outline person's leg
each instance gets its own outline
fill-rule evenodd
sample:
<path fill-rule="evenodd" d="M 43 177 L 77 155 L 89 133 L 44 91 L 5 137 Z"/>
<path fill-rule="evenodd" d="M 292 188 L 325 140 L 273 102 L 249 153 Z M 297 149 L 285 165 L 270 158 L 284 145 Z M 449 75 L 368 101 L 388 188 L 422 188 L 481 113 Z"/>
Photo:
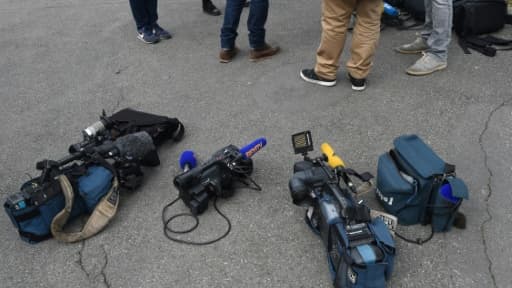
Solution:
<path fill-rule="evenodd" d="M 316 61 L 316 65 L 314 69 L 315 74 L 324 79 L 336 79 L 336 75 L 339 65 L 339 59 L 344 46 L 348 26 L 352 12 L 356 4 L 356 0 L 323 0 L 322 9 L 322 16 L 321 20 L 322 26 L 322 32 L 320 45 L 317 51 Z"/>
<path fill-rule="evenodd" d="M 432 32 L 427 39 L 427 43 L 430 48 L 427 51 L 427 53 L 431 53 L 438 57 L 443 61 L 447 62 L 447 54 L 448 46 L 451 40 L 451 34 L 453 11 L 452 0 L 430 0 L 431 4 L 432 16 Z"/>
<path fill-rule="evenodd" d="M 249 14 L 247 24 L 248 29 L 249 33 L 249 43 L 251 48 L 249 57 L 250 61 L 258 61 L 272 56 L 279 52 L 280 48 L 279 46 L 271 46 L 265 42 L 265 24 L 267 19 L 269 7 L 269 0 L 252 0 L 249 5 Z M 245 0 L 241 0 L 243 6 L 246 4 Z"/>
<path fill-rule="evenodd" d="M 451 34 L 453 11 L 452 0 L 431 0 L 432 10 L 432 31 L 426 41 L 428 48 L 422 57 L 406 70 L 407 74 L 418 76 L 427 75 L 437 71 L 445 69 L 447 66 L 447 54 L 448 46 L 451 40 Z"/>
<path fill-rule="evenodd" d="M 269 0 L 251 0 L 249 8 L 249 13 L 247 23 L 249 34 L 249 44 L 252 49 L 262 49 L 265 45 L 265 24 L 267 19 L 269 7 Z M 244 5 L 246 1 L 239 1 Z"/>
<path fill-rule="evenodd" d="M 149 18 L 149 22 L 152 26 L 155 22 L 156 24 L 158 19 L 157 8 L 157 0 L 145 0 L 146 4 L 146 10 Z"/>
<path fill-rule="evenodd" d="M 350 58 L 347 64 L 347 70 L 352 77 L 356 79 L 365 79 L 369 73 L 372 65 L 373 58 L 377 45 L 380 34 L 380 20 L 383 8 L 383 2 L 380 0 L 358 0 L 356 11 L 356 21 L 353 32 Z"/>
<path fill-rule="evenodd" d="M 432 33 L 433 28 L 432 15 L 432 0 L 424 0 L 425 12 L 425 20 L 422 31 L 421 32 L 421 39 L 422 37 L 425 43 Z"/>
<path fill-rule="evenodd" d="M 221 37 L 221 48 L 226 50 L 230 50 L 235 48 L 235 40 L 238 35 L 237 31 L 240 19 L 240 16 L 243 8 L 244 2 L 243 0 L 227 0 L 226 5 L 223 26 L 222 24 L 220 39 Z"/>
<path fill-rule="evenodd" d="M 146 9 L 149 16 L 149 21 L 151 24 L 152 30 L 156 37 L 161 40 L 170 39 L 172 38 L 172 35 L 167 31 L 158 25 L 157 20 L 158 22 L 158 18 L 157 7 L 158 7 L 157 0 L 146 0 Z"/>
<path fill-rule="evenodd" d="M 159 41 L 159 37 L 158 37 L 153 33 L 153 29 L 149 11 L 147 8 L 147 2 L 144 0 L 130 0 L 130 5 L 132 12 L 134 18 L 136 23 L 138 33 L 137 38 L 145 43 L 151 44 L 155 43 Z"/>
<path fill-rule="evenodd" d="M 410 43 L 404 44 L 394 49 L 398 52 L 405 54 L 414 54 L 423 52 L 429 49 L 427 42 L 427 40 L 430 36 L 432 32 L 433 28 L 432 17 L 432 0 L 424 0 L 425 12 L 425 20 L 422 31 L 420 33 L 420 37 L 417 37 L 414 41 Z"/>
<path fill-rule="evenodd" d="M 137 30 L 141 30 L 143 27 L 149 24 L 149 16 L 147 13 L 146 7 L 145 0 L 131 0 L 129 1 L 131 9 L 136 25 Z"/>

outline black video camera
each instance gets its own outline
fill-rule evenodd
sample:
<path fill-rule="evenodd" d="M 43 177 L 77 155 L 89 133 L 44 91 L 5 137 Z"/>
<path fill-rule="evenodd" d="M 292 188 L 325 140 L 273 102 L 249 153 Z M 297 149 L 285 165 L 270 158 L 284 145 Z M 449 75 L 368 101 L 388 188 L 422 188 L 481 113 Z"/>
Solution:
<path fill-rule="evenodd" d="M 211 196 L 217 196 L 223 198 L 231 197 L 234 193 L 233 184 L 235 180 L 242 180 L 251 174 L 253 170 L 253 163 L 252 159 L 243 155 L 237 147 L 233 145 L 229 145 L 219 150 L 212 155 L 211 159 L 204 164 L 194 168 L 176 176 L 173 181 L 175 186 L 179 191 L 179 196 L 190 209 L 194 215 L 203 213 L 208 207 L 208 201 Z"/>
<path fill-rule="evenodd" d="M 180 156 L 180 166 L 185 169 L 185 172 L 175 177 L 173 182 L 175 186 L 179 191 L 179 196 L 190 209 L 195 216 L 202 213 L 207 209 L 209 197 L 217 197 L 226 198 L 232 196 L 234 192 L 233 183 L 237 181 L 249 186 L 245 179 L 249 180 L 254 185 L 256 190 L 262 189 L 249 177 L 253 170 L 253 164 L 251 157 L 262 148 L 266 145 L 266 139 L 262 137 L 257 139 L 240 149 L 233 145 L 229 145 L 219 150 L 213 154 L 209 161 L 195 168 L 196 162 L 192 151 L 186 151 Z M 185 152 L 190 152 L 188 155 Z"/>
<path fill-rule="evenodd" d="M 306 131 L 292 135 L 293 146 L 296 154 L 301 153 L 305 159 L 294 164 L 294 173 L 289 182 L 289 188 L 294 204 L 308 207 L 305 219 L 310 228 L 322 239 L 327 249 L 327 256 L 332 278 L 335 287 L 385 287 L 385 283 L 391 276 L 395 251 L 393 239 L 387 227 L 380 218 L 372 219 L 369 208 L 360 201 L 358 202 L 353 196 L 356 192 L 356 188 L 350 177 L 355 176 L 364 182 L 368 181 L 372 176 L 368 173 L 360 174 L 350 169 L 346 169 L 342 159 L 335 154 L 329 144 L 325 143 L 321 144 L 322 156 L 312 159 L 306 154 L 314 149 L 310 131 Z"/>

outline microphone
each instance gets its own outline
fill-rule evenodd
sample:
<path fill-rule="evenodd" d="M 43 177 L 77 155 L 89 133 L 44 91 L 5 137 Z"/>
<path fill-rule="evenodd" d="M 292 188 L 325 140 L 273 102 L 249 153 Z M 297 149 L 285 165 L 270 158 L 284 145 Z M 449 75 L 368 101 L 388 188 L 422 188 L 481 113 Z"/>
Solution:
<path fill-rule="evenodd" d="M 185 172 L 186 172 L 196 167 L 197 166 L 197 162 L 193 151 L 189 150 L 186 150 L 182 152 L 179 159 L 180 168 Z"/>
<path fill-rule="evenodd" d="M 146 131 L 142 131 L 136 133 L 125 135 L 117 139 L 113 142 L 106 143 L 101 145 L 97 147 L 92 147 L 93 151 L 97 152 L 102 155 L 107 155 L 111 157 L 118 156 L 125 158 L 130 159 L 141 161 L 148 155 L 156 151 L 156 148 L 150 135 Z"/>
<path fill-rule="evenodd" d="M 240 153 L 246 158 L 250 158 L 251 157 L 265 146 L 267 142 L 265 138 L 263 137 L 262 137 L 255 140 L 249 144 L 245 146 L 240 149 Z"/>
<path fill-rule="evenodd" d="M 334 169 L 341 166 L 343 168 L 345 165 L 344 161 L 337 155 L 335 153 L 332 147 L 327 143 L 323 143 L 320 148 L 322 152 L 325 156 L 327 158 L 327 162 L 330 167 Z"/>
<path fill-rule="evenodd" d="M 450 184 L 448 183 L 446 183 L 441 186 L 439 190 L 439 194 L 446 200 L 454 204 L 457 204 L 460 200 L 460 198 L 455 197 L 452 193 L 452 189 Z"/>
<path fill-rule="evenodd" d="M 399 16 L 399 11 L 394 7 L 386 2 L 384 2 L 383 11 L 385 13 L 390 16 L 397 17 L 395 16 Z"/>

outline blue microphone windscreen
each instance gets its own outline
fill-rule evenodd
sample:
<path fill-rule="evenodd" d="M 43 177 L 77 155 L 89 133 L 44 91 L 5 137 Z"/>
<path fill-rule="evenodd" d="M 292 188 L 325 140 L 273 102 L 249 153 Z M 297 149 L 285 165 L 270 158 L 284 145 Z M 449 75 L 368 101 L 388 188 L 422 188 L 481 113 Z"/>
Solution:
<path fill-rule="evenodd" d="M 195 156 L 193 151 L 189 150 L 186 150 L 181 153 L 179 161 L 180 167 L 182 169 L 184 169 L 186 165 L 190 169 L 196 167 L 197 163 Z"/>
<path fill-rule="evenodd" d="M 448 182 L 447 184 L 443 184 L 440 188 L 440 190 L 439 192 L 443 198 L 452 203 L 456 204 L 458 203 L 460 199 L 456 197 L 453 196 L 451 186 Z"/>
<path fill-rule="evenodd" d="M 262 137 L 255 140 L 249 144 L 245 146 L 240 149 L 241 154 L 249 158 L 257 152 L 266 145 L 267 142 L 265 138 L 263 137 Z"/>

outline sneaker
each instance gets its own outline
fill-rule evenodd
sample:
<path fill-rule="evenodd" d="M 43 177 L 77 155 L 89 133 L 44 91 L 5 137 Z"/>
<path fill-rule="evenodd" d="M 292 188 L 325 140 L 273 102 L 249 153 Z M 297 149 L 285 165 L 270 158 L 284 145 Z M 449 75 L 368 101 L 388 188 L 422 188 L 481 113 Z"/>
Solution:
<path fill-rule="evenodd" d="M 348 75 L 348 77 L 352 85 L 352 90 L 357 91 L 362 91 L 366 89 L 366 80 L 365 78 L 359 79 L 352 77 L 349 72 Z"/>
<path fill-rule="evenodd" d="M 406 70 L 407 74 L 418 76 L 427 75 L 437 71 L 445 69 L 447 66 L 447 62 L 442 60 L 438 57 L 430 53 L 424 53 L 422 57 Z"/>
<path fill-rule="evenodd" d="M 405 54 L 415 54 L 420 53 L 426 51 L 429 47 L 426 42 L 423 38 L 419 37 L 414 42 L 402 45 L 394 49 L 398 52 Z"/>
<path fill-rule="evenodd" d="M 276 54 L 280 51 L 280 47 L 278 46 L 273 47 L 266 43 L 265 44 L 262 48 L 256 49 L 251 49 L 250 52 L 249 57 L 250 61 L 254 62 L 268 58 Z"/>
<path fill-rule="evenodd" d="M 156 43 L 161 39 L 153 33 L 153 29 L 152 29 L 148 27 L 144 27 L 138 31 L 138 35 L 137 38 L 143 42 L 148 44 L 152 44 Z"/>
<path fill-rule="evenodd" d="M 221 49 L 220 53 L 219 54 L 219 61 L 222 63 L 227 63 L 231 62 L 234 57 L 236 56 L 239 51 L 240 50 L 236 47 L 232 49 Z"/>
<path fill-rule="evenodd" d="M 161 27 L 156 23 L 153 26 L 153 32 L 157 38 L 158 37 L 161 40 L 165 40 L 173 38 L 172 37 L 172 35 L 167 31 Z"/>
<path fill-rule="evenodd" d="M 322 86 L 331 87 L 336 85 L 336 79 L 332 80 L 327 79 L 319 77 L 315 72 L 314 69 L 302 69 L 300 73 L 300 77 L 305 81 L 310 83 L 317 84 Z"/>
<path fill-rule="evenodd" d="M 214 16 L 218 16 L 222 14 L 220 10 L 210 1 L 203 1 L 203 12 L 209 15 Z"/>

